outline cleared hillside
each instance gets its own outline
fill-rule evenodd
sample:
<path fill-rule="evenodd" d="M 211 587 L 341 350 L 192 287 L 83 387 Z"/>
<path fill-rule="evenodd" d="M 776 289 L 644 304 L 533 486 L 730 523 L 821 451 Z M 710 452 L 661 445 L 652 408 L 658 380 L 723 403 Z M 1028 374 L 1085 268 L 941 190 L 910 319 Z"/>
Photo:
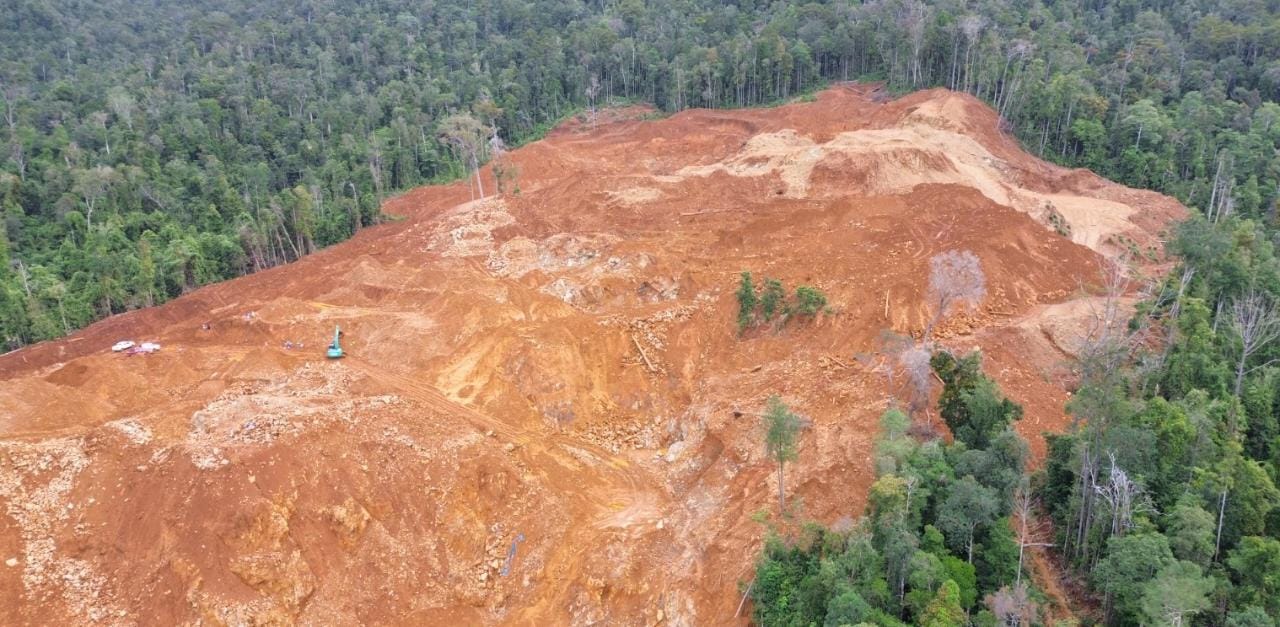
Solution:
<path fill-rule="evenodd" d="M 626 110 L 566 126 L 510 155 L 519 168 L 519 193 L 473 201 L 465 183 L 419 189 L 386 203 L 385 213 L 405 216 L 296 263 L 194 292 L 165 306 L 110 318 L 70 337 L 0 356 L 0 561 L 0 624 L 101 620 L 106 624 L 171 624 L 185 621 L 438 624 L 731 623 L 764 529 L 751 516 L 773 506 L 776 483 L 763 451 L 756 412 L 773 392 L 813 420 L 788 484 L 808 515 L 828 524 L 860 512 L 872 476 L 870 447 L 887 384 L 874 367 L 882 331 L 917 332 L 925 325 L 923 294 L 930 256 L 952 249 L 972 249 L 982 261 L 989 290 L 980 312 L 950 320 L 941 333 L 948 346 L 985 350 L 985 368 L 1028 413 L 1018 427 L 1041 453 L 1040 433 L 1064 426 L 1062 364 L 1090 312 L 1088 286 L 1098 283 L 1101 256 L 1157 248 L 1160 229 L 1185 211 L 1173 200 L 1035 160 L 998 132 L 995 113 L 969 96 L 938 90 L 889 101 L 871 87 L 843 86 L 820 94 L 817 101 L 761 110 L 689 111 L 658 121 Z M 742 270 L 818 287 L 829 295 L 834 313 L 738 337 L 733 291 Z M 108 351 L 120 339 L 159 341 L 158 354 L 128 356 Z M 322 353 L 338 324 L 349 357 L 328 362 Z"/>

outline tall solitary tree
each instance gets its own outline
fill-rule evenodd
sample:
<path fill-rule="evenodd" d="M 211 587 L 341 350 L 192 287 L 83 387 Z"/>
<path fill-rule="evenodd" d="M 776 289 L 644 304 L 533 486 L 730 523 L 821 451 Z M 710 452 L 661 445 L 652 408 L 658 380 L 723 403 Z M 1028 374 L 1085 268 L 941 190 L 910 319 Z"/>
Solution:
<path fill-rule="evenodd" d="M 485 197 L 480 174 L 480 166 L 484 158 L 484 153 L 491 135 L 490 129 L 472 115 L 463 113 L 450 116 L 441 121 L 438 131 L 442 139 L 455 150 L 459 158 L 463 160 L 467 169 L 474 173 L 478 192 L 481 199 Z"/>
<path fill-rule="evenodd" d="M 1274 360 L 1249 368 L 1248 363 L 1250 358 L 1268 344 L 1280 337 L 1280 309 L 1264 295 L 1251 289 L 1248 294 L 1232 303 L 1231 318 L 1232 326 L 1240 338 L 1241 346 L 1236 365 L 1234 391 L 1236 397 L 1241 394 L 1245 376 L 1255 370 L 1273 364 Z"/>
<path fill-rule="evenodd" d="M 797 443 L 799 432 L 804 426 L 804 420 L 788 408 L 776 394 L 768 398 L 764 419 L 766 451 L 769 457 L 778 463 L 778 493 L 780 512 L 785 510 L 784 468 L 786 463 L 797 459 Z"/>

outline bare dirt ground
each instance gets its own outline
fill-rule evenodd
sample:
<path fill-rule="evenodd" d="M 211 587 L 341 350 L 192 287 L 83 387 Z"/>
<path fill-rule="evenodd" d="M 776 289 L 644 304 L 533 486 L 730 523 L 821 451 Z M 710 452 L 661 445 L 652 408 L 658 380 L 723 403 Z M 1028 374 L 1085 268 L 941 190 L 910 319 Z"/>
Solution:
<path fill-rule="evenodd" d="M 386 213 L 405 217 L 288 266 L 199 290 L 163 306 L 111 318 L 64 339 L 0 357 L 0 624 L 586 624 L 742 624 L 733 616 L 764 530 L 751 516 L 774 509 L 774 474 L 764 455 L 756 412 L 774 392 L 812 420 L 787 486 L 807 516 L 826 524 L 861 513 L 872 475 L 870 445 L 888 396 L 884 376 L 874 371 L 882 331 L 920 332 L 929 258 L 948 249 L 972 249 L 982 260 L 990 292 L 980 311 L 951 320 L 942 331 L 947 346 L 985 350 L 985 367 L 1027 411 L 1020 428 L 1042 454 L 1041 432 L 1064 429 L 1066 343 L 1089 309 L 1073 303 L 1098 282 L 1100 255 L 1157 248 L 1162 227 L 1184 212 L 1173 200 L 1032 159 L 998 131 L 994 113 L 968 96 L 933 90 L 886 102 L 872 87 L 842 86 L 820 94 L 816 102 L 745 111 L 689 111 L 655 122 L 615 115 L 592 124 L 573 123 L 514 153 L 520 192 L 473 202 L 465 183 L 419 189 L 387 202 Z M 734 288 L 743 269 L 826 291 L 834 313 L 737 337 Z M 156 340 L 165 348 L 152 356 L 124 356 L 107 350 L 118 339 Z M 348 358 L 328 362 L 322 354 L 335 325 L 342 325 Z M 1054 232 L 1054 213 L 1071 225 L 1069 237 Z"/>

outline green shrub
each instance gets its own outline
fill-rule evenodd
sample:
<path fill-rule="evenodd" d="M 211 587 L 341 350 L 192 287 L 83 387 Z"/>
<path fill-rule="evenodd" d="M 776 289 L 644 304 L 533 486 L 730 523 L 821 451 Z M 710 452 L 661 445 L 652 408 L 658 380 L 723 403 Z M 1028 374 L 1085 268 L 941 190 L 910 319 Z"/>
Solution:
<path fill-rule="evenodd" d="M 764 321 L 771 321 L 775 315 L 781 313 L 785 307 L 786 292 L 782 282 L 776 279 L 766 278 L 762 297 L 760 301 L 761 312 Z"/>
<path fill-rule="evenodd" d="M 743 271 L 741 274 L 740 286 L 737 292 L 737 297 L 739 304 L 739 311 L 738 320 L 739 332 L 741 332 L 753 323 L 755 309 L 758 303 L 758 299 L 756 295 L 751 273 Z"/>
<path fill-rule="evenodd" d="M 813 316 L 822 311 L 827 306 L 827 299 L 824 293 L 814 287 L 802 285 L 796 288 L 794 311 L 802 315 Z"/>

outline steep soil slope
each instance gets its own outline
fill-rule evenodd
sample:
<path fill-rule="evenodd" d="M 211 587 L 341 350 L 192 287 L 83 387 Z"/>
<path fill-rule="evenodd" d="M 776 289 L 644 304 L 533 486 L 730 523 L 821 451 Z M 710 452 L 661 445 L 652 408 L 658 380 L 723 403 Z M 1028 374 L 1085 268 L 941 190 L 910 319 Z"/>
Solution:
<path fill-rule="evenodd" d="M 1028 412 L 1020 427 L 1041 451 L 1040 432 L 1062 428 L 1064 317 L 1088 315 L 1083 288 L 1097 282 L 1100 255 L 1155 247 L 1160 228 L 1183 211 L 1174 201 L 1031 159 L 997 131 L 995 114 L 968 96 L 933 90 L 886 103 L 873 88 L 845 86 L 822 93 L 816 102 L 745 111 L 689 111 L 655 122 L 614 115 L 593 124 L 571 124 L 511 155 L 520 168 L 519 193 L 472 202 L 466 184 L 423 188 L 387 202 L 386 213 L 405 217 L 291 265 L 197 291 L 167 305 L 109 319 L 74 335 L 0 357 L 0 624 L 306 623 L 691 625 L 731 623 L 763 531 L 751 515 L 775 507 L 773 469 L 763 457 L 757 412 L 774 392 L 812 420 L 787 487 L 807 515 L 827 524 L 860 513 L 871 477 L 870 443 L 888 394 L 876 353 L 882 331 L 919 332 L 929 258 L 948 249 L 971 249 L 981 258 L 990 290 L 980 312 L 951 320 L 942 333 L 955 348 L 984 347 L 987 369 Z M 826 291 L 834 313 L 737 337 L 734 288 L 743 269 Z M 107 347 L 122 338 L 161 342 L 153 355 L 112 354 Z M 342 326 L 348 358 L 327 362 L 322 354 L 336 324 Z"/>

